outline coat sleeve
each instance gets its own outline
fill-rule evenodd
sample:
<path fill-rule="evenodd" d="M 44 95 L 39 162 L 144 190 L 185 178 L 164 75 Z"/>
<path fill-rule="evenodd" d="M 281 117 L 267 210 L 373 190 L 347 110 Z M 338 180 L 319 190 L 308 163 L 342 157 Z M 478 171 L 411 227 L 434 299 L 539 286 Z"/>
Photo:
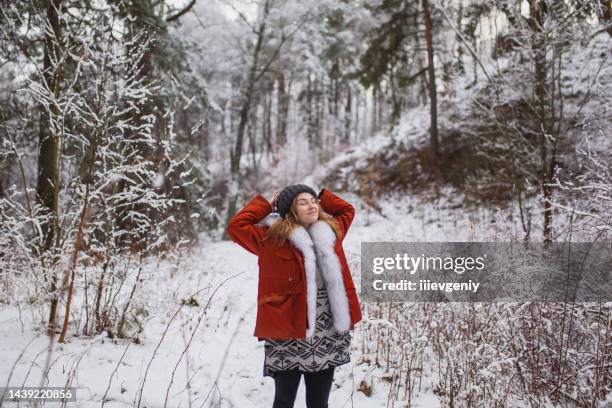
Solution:
<path fill-rule="evenodd" d="M 260 251 L 262 241 L 265 237 L 267 228 L 256 224 L 267 216 L 272 210 L 271 204 L 261 195 L 257 195 L 246 204 L 240 211 L 235 214 L 229 222 L 227 228 L 227 233 L 232 240 L 246 249 L 253 254 L 258 255 Z"/>
<path fill-rule="evenodd" d="M 318 195 L 322 209 L 329 214 L 333 216 L 338 223 L 342 232 L 340 239 L 343 240 L 351 224 L 355 214 L 355 210 L 353 206 L 338 196 L 327 189 L 323 188 Z"/>

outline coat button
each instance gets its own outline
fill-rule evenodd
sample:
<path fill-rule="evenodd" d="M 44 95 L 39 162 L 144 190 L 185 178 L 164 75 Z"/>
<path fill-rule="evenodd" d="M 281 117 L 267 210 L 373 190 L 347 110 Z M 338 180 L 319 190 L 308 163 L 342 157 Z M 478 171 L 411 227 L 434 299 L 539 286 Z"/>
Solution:
<path fill-rule="evenodd" d="M 288 280 L 290 282 L 294 279 L 291 277 L 289 277 Z"/>

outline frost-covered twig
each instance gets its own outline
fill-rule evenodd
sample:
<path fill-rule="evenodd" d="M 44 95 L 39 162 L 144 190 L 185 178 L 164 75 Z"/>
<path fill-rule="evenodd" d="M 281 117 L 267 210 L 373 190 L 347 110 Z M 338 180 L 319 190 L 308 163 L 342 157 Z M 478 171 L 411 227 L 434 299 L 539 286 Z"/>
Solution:
<path fill-rule="evenodd" d="M 9 387 L 12 376 L 13 376 L 14 370 L 18 363 L 21 359 L 31 344 L 41 336 L 39 335 L 30 340 L 22 350 L 15 360 L 12 366 L 10 372 L 9 370 L 7 381 L 5 387 Z M 5 395 L 4 393 L 0 399 L 0 408 L 2 407 Z"/>
<path fill-rule="evenodd" d="M 188 300 L 193 298 L 204 290 L 209 289 L 209 287 L 207 286 L 196 291 L 189 296 L 187 301 L 181 303 L 181 305 L 177 308 L 168 322 L 154 350 L 145 370 L 143 378 L 135 396 L 134 403 L 135 406 L 140 407 L 144 386 L 146 382 L 148 373 L 151 365 L 153 361 L 156 356 L 159 349 L 172 323 L 184 306 L 188 304 Z"/>
<path fill-rule="evenodd" d="M 167 389 L 164 404 L 164 408 L 167 406 L 170 390 L 173 383 L 176 371 L 183 357 L 187 351 L 197 332 L 199 326 L 207 312 L 212 300 L 219 289 L 229 281 L 245 273 L 246 272 L 240 272 L 232 275 L 220 282 L 214 289 L 210 295 L 207 302 L 204 306 L 203 310 L 200 315 L 189 339 L 172 371 L 171 378 L 170 382 Z"/>

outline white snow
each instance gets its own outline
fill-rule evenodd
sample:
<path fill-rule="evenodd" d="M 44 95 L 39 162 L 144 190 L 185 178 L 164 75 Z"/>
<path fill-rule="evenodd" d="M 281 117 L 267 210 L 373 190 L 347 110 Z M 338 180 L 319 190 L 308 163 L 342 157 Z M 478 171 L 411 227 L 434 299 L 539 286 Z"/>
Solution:
<path fill-rule="evenodd" d="M 205 242 L 188 259 L 181 259 L 179 268 L 169 262 L 147 264 L 143 273 L 145 279 L 139 291 L 152 307 L 139 345 L 125 340 L 112 340 L 103 335 L 91 338 L 69 336 L 66 344 L 57 344 L 51 356 L 52 366 L 47 377 L 49 386 L 63 386 L 72 378 L 72 386 L 79 387 L 77 394 L 79 407 L 99 406 L 108 386 L 105 407 L 133 407 L 147 366 L 154 355 L 143 390 L 141 406 L 163 406 L 175 366 L 176 370 L 167 406 L 189 406 L 190 395 L 193 406 L 216 406 L 220 399 L 222 407 L 271 407 L 274 391 L 273 379 L 262 376 L 264 345 L 253 336 L 257 285 L 257 258 L 232 242 Z M 41 384 L 49 343 L 48 337 L 32 329 L 39 317 L 25 305 L 3 306 L 0 321 L 0 384 L 37 386 Z M 360 329 L 353 333 L 353 349 L 350 363 L 337 368 L 329 406 L 340 407 L 386 407 L 389 383 L 383 380 L 383 371 L 359 362 Z M 378 226 L 365 226 L 364 214 L 358 214 L 345 242 L 346 253 L 352 265 L 358 260 L 361 240 L 365 232 L 374 239 L 386 236 L 393 222 L 389 220 L 377 222 Z M 440 406 L 429 384 L 424 383 L 422 392 L 412 399 L 413 406 L 430 407 Z M 184 306 L 171 323 L 172 314 L 180 307 L 181 300 L 200 290 L 197 307 Z M 432 229 L 416 223 L 411 230 L 442 238 L 436 226 Z M 356 389 L 363 379 L 373 384 L 373 393 L 369 398 Z M 304 384 L 302 380 L 295 407 L 305 407 Z M 209 308 L 196 330 L 197 323 L 212 295 Z M 186 354 L 180 357 L 192 333 L 194 338 Z M 9 382 L 11 368 L 22 351 L 24 355 L 18 360 Z M 356 281 L 359 286 L 358 270 L 353 266 Z M 160 343 L 164 331 L 169 323 L 169 331 Z M 75 333 L 72 325 L 69 333 Z"/>

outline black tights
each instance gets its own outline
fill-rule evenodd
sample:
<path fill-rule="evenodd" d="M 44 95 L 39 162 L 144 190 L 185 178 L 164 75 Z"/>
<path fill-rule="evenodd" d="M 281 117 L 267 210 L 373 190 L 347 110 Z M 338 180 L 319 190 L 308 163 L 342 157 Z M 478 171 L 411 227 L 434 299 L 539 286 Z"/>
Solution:
<path fill-rule="evenodd" d="M 308 408 L 328 408 L 328 399 L 333 381 L 334 367 L 328 369 L 311 373 L 303 373 L 306 387 L 306 404 Z M 302 373 L 298 369 L 276 372 L 274 379 L 275 383 L 275 392 L 273 408 L 292 408 L 294 404 Z"/>

